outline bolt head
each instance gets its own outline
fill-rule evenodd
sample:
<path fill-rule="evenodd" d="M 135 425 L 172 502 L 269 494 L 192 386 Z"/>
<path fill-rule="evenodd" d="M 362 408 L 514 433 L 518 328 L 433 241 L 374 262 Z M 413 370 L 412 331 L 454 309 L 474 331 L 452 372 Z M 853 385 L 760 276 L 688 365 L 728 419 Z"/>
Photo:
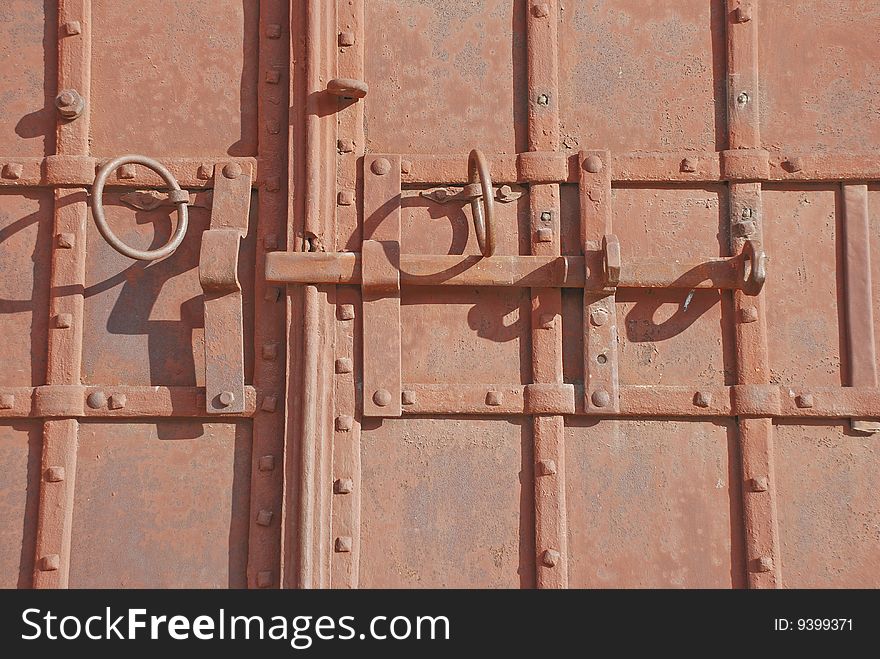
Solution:
<path fill-rule="evenodd" d="M 537 18 L 546 18 L 549 14 L 549 6 L 544 3 L 532 5 L 532 15 Z"/>
<path fill-rule="evenodd" d="M 256 519 L 256 523 L 261 526 L 270 526 L 273 516 L 273 512 L 269 510 L 263 509 L 258 512 Z"/>
<path fill-rule="evenodd" d="M 375 174 L 380 176 L 385 175 L 389 173 L 391 169 L 391 165 L 388 159 L 381 157 L 374 160 L 371 165 L 371 171 Z"/>
<path fill-rule="evenodd" d="M 81 34 L 82 30 L 82 26 L 80 21 L 70 21 L 64 23 L 63 30 L 64 36 L 73 36 Z"/>
<path fill-rule="evenodd" d="M 58 248 L 66 249 L 70 249 L 74 247 L 75 243 L 75 234 L 71 233 L 61 233 L 56 236 L 56 244 Z"/>
<path fill-rule="evenodd" d="M 339 553 L 348 553 L 352 551 L 352 538 L 349 536 L 341 536 L 336 538 L 334 543 L 335 551 Z"/>
<path fill-rule="evenodd" d="M 106 394 L 102 391 L 94 391 L 88 395 L 86 402 L 89 407 L 93 409 L 102 409 L 107 403 L 107 399 Z"/>
<path fill-rule="evenodd" d="M 690 158 L 686 158 L 682 160 L 680 168 L 682 172 L 691 173 L 696 172 L 697 168 L 694 160 Z"/>
<path fill-rule="evenodd" d="M 812 395 L 807 393 L 796 396 L 795 401 L 797 407 L 802 408 L 812 408 L 814 405 L 814 399 Z"/>
<path fill-rule="evenodd" d="M 261 410 L 267 412 L 275 412 L 277 408 L 277 396 L 273 395 L 268 395 L 263 398 L 261 406 Z"/>
<path fill-rule="evenodd" d="M 503 393 L 499 391 L 493 390 L 487 393 L 485 401 L 487 406 L 500 406 L 503 401 Z"/>
<path fill-rule="evenodd" d="M 8 393 L 0 394 L 0 409 L 13 409 L 15 400 L 14 394 Z"/>
<path fill-rule="evenodd" d="M 536 230 L 536 242 L 541 242 L 545 243 L 552 242 L 553 238 L 553 231 L 551 228 L 543 227 Z"/>
<path fill-rule="evenodd" d="M 354 306 L 351 304 L 343 304 L 338 307 L 338 316 L 340 320 L 350 320 L 354 319 Z"/>
<path fill-rule="evenodd" d="M 392 401 L 392 394 L 388 390 L 384 389 L 380 389 L 375 391 L 372 397 L 373 401 L 377 406 L 384 407 L 390 405 Z"/>
<path fill-rule="evenodd" d="M 405 160 L 401 160 L 401 174 L 410 174 L 412 170 L 413 165 L 411 161 L 403 159 Z"/>
<path fill-rule="evenodd" d="M 337 204 L 341 206 L 350 206 L 354 204 L 355 198 L 355 194 L 353 190 L 343 190 L 338 193 L 337 198 Z"/>
<path fill-rule="evenodd" d="M 773 570 L 773 561 L 771 557 L 767 556 L 760 556 L 754 563 L 754 571 L 760 573 L 764 573 L 769 572 Z"/>
<path fill-rule="evenodd" d="M 353 426 L 353 417 L 349 415 L 341 415 L 336 418 L 335 425 L 337 431 L 343 432 L 347 432 L 351 430 Z"/>
<path fill-rule="evenodd" d="M 203 180 L 208 180 L 212 178 L 214 169 L 213 166 L 206 163 L 201 163 L 197 169 L 196 175 L 198 179 Z"/>
<path fill-rule="evenodd" d="M 767 476 L 759 476 L 751 479 L 751 487 L 752 491 L 757 492 L 764 492 L 768 491 L 769 487 L 769 482 Z"/>
<path fill-rule="evenodd" d="M 343 31 L 338 34 L 338 45 L 342 47 L 349 47 L 355 45 L 355 35 L 353 31 Z"/>
<path fill-rule="evenodd" d="M 602 408 L 603 407 L 608 407 L 611 403 L 611 397 L 609 393 L 603 389 L 600 389 L 593 392 L 591 396 L 591 400 L 594 406 Z"/>
<path fill-rule="evenodd" d="M 758 320 L 758 311 L 756 307 L 752 306 L 748 306 L 741 309 L 741 322 L 745 324 L 755 322 Z"/>
<path fill-rule="evenodd" d="M 795 173 L 801 171 L 803 168 L 803 161 L 801 157 L 793 157 L 786 160 L 783 164 L 784 168 L 791 173 Z"/>
<path fill-rule="evenodd" d="M 60 466 L 51 466 L 46 469 L 45 476 L 45 480 L 48 482 L 60 482 L 64 480 L 65 476 L 65 471 L 64 467 Z"/>
<path fill-rule="evenodd" d="M 340 358 L 335 361 L 335 372 L 338 374 L 342 374 L 351 373 L 353 369 L 353 363 L 351 358 L 343 357 L 345 358 Z"/>
<path fill-rule="evenodd" d="M 4 179 L 16 180 L 20 179 L 23 174 L 23 165 L 19 163 L 8 163 L 3 165 L 1 174 Z"/>
<path fill-rule="evenodd" d="M 596 308 L 598 309 L 593 309 L 590 313 L 590 320 L 591 324 L 598 327 L 605 325 L 609 318 L 609 314 L 607 310 L 600 308 Z"/>
<path fill-rule="evenodd" d="M 55 105 L 60 115 L 67 119 L 75 119 L 81 115 L 85 107 L 85 101 L 76 90 L 71 89 L 63 90 L 56 96 Z"/>
<path fill-rule="evenodd" d="M 353 490 L 353 479 L 349 478 L 339 478 L 334 481 L 333 491 L 337 494 L 350 494 Z"/>
<path fill-rule="evenodd" d="M 600 157 L 596 155 L 591 155 L 586 158 L 584 163 L 584 167 L 587 172 L 594 173 L 599 173 L 602 169 L 604 165 Z"/>
<path fill-rule="evenodd" d="M 275 466 L 275 459 L 273 455 L 264 455 L 259 458 L 258 463 L 258 467 L 259 471 L 264 472 L 269 472 L 274 470 Z"/>
<path fill-rule="evenodd" d="M 549 211 L 542 211 L 540 217 L 541 221 L 548 222 L 552 221 L 552 213 Z M 505 186 L 508 187 L 510 186 Z"/>
<path fill-rule="evenodd" d="M 751 10 L 750 6 L 741 6 L 736 9 L 734 16 L 734 20 L 738 23 L 745 23 L 750 21 L 752 17 Z"/>
<path fill-rule="evenodd" d="M 543 552 L 542 557 L 542 563 L 547 567 L 555 567 L 559 563 L 561 556 L 557 550 L 549 549 Z"/>
<path fill-rule="evenodd" d="M 127 398 L 125 394 L 115 393 L 111 394 L 108 400 L 108 407 L 115 410 L 124 408 L 127 402 Z"/>
<path fill-rule="evenodd" d="M 416 392 L 412 390 L 403 390 L 402 393 L 402 405 L 414 405 L 416 402 Z"/>
<path fill-rule="evenodd" d="M 552 475 L 556 474 L 558 470 L 557 464 L 554 460 L 550 459 L 545 459 L 538 462 L 538 473 L 543 476 Z"/>
<path fill-rule="evenodd" d="M 280 71 L 272 69 L 265 72 L 265 82 L 268 84 L 278 84 L 280 81 L 281 75 Z"/>
<path fill-rule="evenodd" d="M 73 323 L 72 315 L 68 313 L 60 313 L 55 316 L 55 327 L 61 329 L 66 329 L 71 327 Z"/>
<path fill-rule="evenodd" d="M 696 406 L 704 408 L 708 408 L 712 402 L 712 395 L 707 392 L 699 391 L 695 394 L 693 402 Z"/>
<path fill-rule="evenodd" d="M 737 98 L 737 102 L 739 105 L 743 105 L 747 104 L 750 100 L 750 98 L 749 94 L 745 92 L 741 92 L 738 96 Z"/>
<path fill-rule="evenodd" d="M 233 404 L 235 400 L 235 396 L 233 392 L 229 391 L 224 391 L 219 394 L 218 398 L 220 405 L 224 407 L 227 407 Z"/>
<path fill-rule="evenodd" d="M 262 350 L 262 358 L 267 361 L 273 361 L 277 359 L 278 353 L 278 345 L 275 343 L 268 343 L 263 345 Z"/>
<path fill-rule="evenodd" d="M 60 556 L 57 554 L 49 554 L 41 558 L 39 564 L 41 571 L 56 571 L 60 569 Z"/>
<path fill-rule="evenodd" d="M 549 104 L 549 96 L 546 94 L 540 94 L 537 98 L 537 104 L 541 106 L 548 106 Z"/>

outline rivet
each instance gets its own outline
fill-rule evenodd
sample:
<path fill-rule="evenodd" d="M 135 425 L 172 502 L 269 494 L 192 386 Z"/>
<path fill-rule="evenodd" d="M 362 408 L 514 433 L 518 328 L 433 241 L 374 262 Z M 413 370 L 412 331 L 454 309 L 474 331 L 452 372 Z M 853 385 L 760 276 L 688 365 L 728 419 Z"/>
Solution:
<path fill-rule="evenodd" d="M 39 563 L 41 571 L 57 571 L 60 567 L 60 556 L 57 554 L 49 554 L 41 558 Z"/>
<path fill-rule="evenodd" d="M 541 221 L 548 222 L 552 221 L 552 213 L 549 211 L 542 211 L 540 217 Z"/>
<path fill-rule="evenodd" d="M 280 71 L 276 70 L 267 70 L 265 73 L 265 82 L 269 84 L 278 84 L 280 81 L 281 75 Z"/>
<path fill-rule="evenodd" d="M 745 92 L 741 92 L 738 96 L 737 98 L 737 102 L 739 105 L 743 105 L 747 104 L 750 100 L 750 98 L 749 94 Z"/>
<path fill-rule="evenodd" d="M 15 180 L 20 179 L 23 173 L 23 166 L 19 163 L 7 163 L 2 168 L 2 178 Z"/>
<path fill-rule="evenodd" d="M 116 171 L 116 177 L 119 179 L 130 180 L 135 178 L 136 174 L 135 166 L 131 163 L 127 163 L 120 166 Z"/>
<path fill-rule="evenodd" d="M 261 406 L 261 410 L 267 412 L 275 412 L 277 408 L 277 396 L 273 395 L 268 395 L 263 398 Z"/>
<path fill-rule="evenodd" d="M 280 133 L 280 124 L 276 119 L 271 119 L 266 121 L 266 130 L 268 134 L 276 135 Z"/>
<path fill-rule="evenodd" d="M 414 405 L 416 402 L 416 392 L 412 390 L 403 390 L 401 396 L 403 405 Z"/>
<path fill-rule="evenodd" d="M 352 538 L 349 536 L 340 536 L 335 539 L 335 551 L 339 553 L 346 553 L 351 552 L 352 548 Z"/>
<path fill-rule="evenodd" d="M 343 190 L 337 193 L 337 204 L 341 206 L 350 206 L 354 204 L 355 200 L 355 194 L 354 190 Z"/>
<path fill-rule="evenodd" d="M 542 329 L 553 329 L 556 316 L 556 314 L 542 314 L 539 319 L 539 327 Z"/>
<path fill-rule="evenodd" d="M 258 588 L 270 588 L 273 584 L 273 573 L 270 571 L 259 571 L 257 577 L 257 584 Z"/>
<path fill-rule="evenodd" d="M 270 526 L 273 516 L 273 512 L 269 510 L 263 509 L 258 512 L 256 519 L 256 523 L 261 526 Z"/>
<path fill-rule="evenodd" d="M 410 174 L 413 166 L 412 162 L 404 159 L 405 160 L 401 160 L 401 174 Z"/>
<path fill-rule="evenodd" d="M 93 409 L 102 409 L 107 403 L 107 399 L 106 394 L 102 391 L 94 391 L 88 395 L 86 402 L 89 407 Z"/>
<path fill-rule="evenodd" d="M 261 354 L 264 360 L 269 361 L 273 361 L 277 359 L 278 353 L 278 345 L 275 343 L 267 343 L 262 346 Z"/>
<path fill-rule="evenodd" d="M 55 316 L 55 320 L 54 324 L 56 328 L 62 329 L 66 329 L 71 327 L 73 322 L 72 314 L 67 313 L 60 313 Z"/>
<path fill-rule="evenodd" d="M 65 471 L 64 467 L 60 466 L 51 466 L 46 469 L 45 476 L 45 480 L 48 482 L 62 482 L 65 478 Z"/>
<path fill-rule="evenodd" d="M 78 118 L 82 113 L 85 108 L 85 101 L 77 91 L 73 89 L 67 89 L 61 91 L 56 97 L 55 101 L 56 109 L 63 118 L 72 120 Z"/>
<path fill-rule="evenodd" d="M 339 153 L 349 153 L 355 151 L 355 144 L 354 140 L 348 139 L 338 139 L 337 142 L 337 149 Z"/>
<path fill-rule="evenodd" d="M 235 400 L 235 396 L 233 392 L 229 391 L 224 391 L 219 394 L 219 402 L 221 406 L 226 407 L 232 405 Z"/>
<path fill-rule="evenodd" d="M 278 249 L 278 239 L 276 234 L 268 234 L 263 237 L 263 245 L 265 250 L 269 251 L 273 251 Z"/>
<path fill-rule="evenodd" d="M 339 306 L 338 311 L 338 316 L 340 320 L 350 320 L 354 319 L 354 306 L 351 304 L 344 304 Z"/>
<path fill-rule="evenodd" d="M 392 403 L 392 395 L 388 390 L 384 389 L 379 389 L 375 391 L 372 397 L 373 401 L 377 406 L 384 407 Z"/>
<path fill-rule="evenodd" d="M 268 38 L 273 39 L 277 39 L 281 37 L 282 30 L 280 24 L 267 24 L 265 28 L 265 34 Z"/>
<path fill-rule="evenodd" d="M 751 479 L 751 489 L 755 492 L 766 492 L 769 488 L 769 482 L 767 477 L 762 476 L 760 477 L 756 477 Z"/>
<path fill-rule="evenodd" d="M 795 400 L 797 407 L 802 408 L 812 408 L 814 405 L 814 399 L 812 395 L 807 393 L 798 395 Z"/>
<path fill-rule="evenodd" d="M 277 192 L 280 188 L 280 178 L 277 176 L 271 176 L 266 178 L 265 183 L 265 189 L 269 192 Z"/>
<path fill-rule="evenodd" d="M 754 563 L 754 571 L 760 573 L 764 573 L 769 572 L 773 570 L 773 561 L 771 557 L 767 556 L 760 556 Z"/>
<path fill-rule="evenodd" d="M 341 415 L 336 418 L 335 423 L 335 427 L 337 431 L 346 432 L 350 431 L 353 426 L 353 417 L 349 415 Z"/>
<path fill-rule="evenodd" d="M 196 175 L 198 179 L 203 180 L 208 180 L 212 178 L 213 174 L 213 166 L 206 163 L 201 163 L 198 168 Z"/>
<path fill-rule="evenodd" d="M 73 36 L 81 34 L 82 30 L 82 24 L 78 21 L 69 21 L 64 23 L 63 28 L 63 34 L 66 36 Z"/>
<path fill-rule="evenodd" d="M 351 358 L 344 357 L 335 360 L 335 373 L 342 374 L 351 373 L 353 369 L 353 364 Z"/>
<path fill-rule="evenodd" d="M 275 466 L 275 457 L 272 455 L 263 455 L 258 460 L 258 470 L 261 472 L 269 472 L 274 470 Z"/>
<path fill-rule="evenodd" d="M 753 217 L 754 213 L 753 209 L 749 207 L 744 207 L 741 212 L 741 217 L 743 220 L 747 220 Z"/>
<path fill-rule="evenodd" d="M 591 155 L 586 158 L 584 165 L 585 170 L 591 173 L 597 173 L 601 171 L 604 165 L 600 157 L 596 155 Z"/>
<path fill-rule="evenodd" d="M 543 227 L 536 230 L 536 242 L 552 242 L 553 238 L 553 231 L 551 228 Z"/>
<path fill-rule="evenodd" d="M 536 4 L 532 6 L 532 14 L 537 18 L 543 18 L 548 16 L 549 12 L 549 8 L 547 4 L 542 3 L 540 4 Z"/>
<path fill-rule="evenodd" d="M 111 394 L 108 400 L 108 405 L 109 409 L 122 409 L 126 406 L 127 402 L 127 398 L 125 394 L 119 393 Z"/>
<path fill-rule="evenodd" d="M 755 322 L 758 320 L 758 311 L 756 307 L 752 306 L 748 306 L 741 309 L 741 322 L 745 324 Z"/>
<path fill-rule="evenodd" d="M 695 395 L 693 401 L 696 406 L 704 408 L 708 408 L 712 402 L 712 396 L 709 392 L 698 391 Z"/>
<path fill-rule="evenodd" d="M 750 21 L 752 17 L 751 12 L 751 5 L 741 5 L 736 9 L 735 16 L 735 21 L 738 23 L 745 23 Z"/>
<path fill-rule="evenodd" d="M 339 478 L 334 481 L 333 489 L 334 493 L 339 494 L 350 494 L 353 490 L 353 480 L 350 478 Z"/>
<path fill-rule="evenodd" d="M 236 162 L 230 162 L 225 164 L 222 171 L 225 177 L 231 179 L 235 179 L 242 175 L 242 169 L 240 165 Z"/>
<path fill-rule="evenodd" d="M 384 175 L 390 172 L 391 166 L 389 161 L 385 158 L 377 158 L 372 162 L 371 166 L 371 170 L 374 174 L 379 175 Z"/>
<path fill-rule="evenodd" d="M 549 105 L 549 96 L 546 94 L 540 94 L 537 98 L 537 103 L 538 105 L 545 106 Z"/>
<path fill-rule="evenodd" d="M 682 160 L 680 167 L 681 171 L 684 172 L 691 173 L 696 172 L 697 169 L 695 161 L 690 158 L 686 158 Z"/>
<path fill-rule="evenodd" d="M 338 45 L 343 47 L 347 47 L 355 45 L 355 35 L 353 31 L 343 31 L 338 34 Z"/>
<path fill-rule="evenodd" d="M 594 406 L 599 407 L 607 407 L 611 402 L 611 397 L 609 393 L 602 389 L 600 389 L 593 392 L 591 396 L 591 400 Z"/>
<path fill-rule="evenodd" d="M 561 557 L 560 553 L 557 550 L 549 549 L 543 552 L 542 557 L 542 563 L 547 567 L 555 567 L 558 563 Z"/>
<path fill-rule="evenodd" d="M 793 157 L 786 160 L 783 164 L 786 170 L 792 173 L 800 172 L 803 168 L 803 161 L 801 157 Z"/>
<path fill-rule="evenodd" d="M 487 393 L 485 401 L 486 405 L 493 406 L 500 406 L 503 401 L 503 393 L 495 390 L 491 390 Z"/>
<path fill-rule="evenodd" d="M 0 409 L 14 409 L 15 398 L 14 394 L 8 393 L 0 394 Z"/>
<path fill-rule="evenodd" d="M 598 327 L 604 325 L 608 321 L 609 315 L 608 311 L 602 308 L 593 309 L 590 313 L 590 320 L 591 324 Z"/>
<path fill-rule="evenodd" d="M 538 461 L 538 470 L 539 474 L 545 476 L 549 475 L 553 475 L 557 473 L 557 465 L 555 461 L 551 459 L 546 459 Z"/>
<path fill-rule="evenodd" d="M 61 233 L 56 236 L 56 243 L 57 247 L 64 249 L 70 249 L 74 247 L 75 243 L 75 234 L 71 233 Z"/>

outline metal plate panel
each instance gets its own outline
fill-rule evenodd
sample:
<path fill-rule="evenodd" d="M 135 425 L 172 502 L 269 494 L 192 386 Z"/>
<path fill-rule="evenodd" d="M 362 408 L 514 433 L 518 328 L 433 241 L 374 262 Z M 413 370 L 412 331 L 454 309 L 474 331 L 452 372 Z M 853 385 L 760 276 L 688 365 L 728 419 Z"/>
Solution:
<path fill-rule="evenodd" d="M 41 429 L 38 423 L 28 422 L 0 423 L 0 464 L 4 465 L 0 472 L 0 588 L 30 587 L 33 568 L 38 499 L 38 493 L 34 485 L 39 481 Z"/>

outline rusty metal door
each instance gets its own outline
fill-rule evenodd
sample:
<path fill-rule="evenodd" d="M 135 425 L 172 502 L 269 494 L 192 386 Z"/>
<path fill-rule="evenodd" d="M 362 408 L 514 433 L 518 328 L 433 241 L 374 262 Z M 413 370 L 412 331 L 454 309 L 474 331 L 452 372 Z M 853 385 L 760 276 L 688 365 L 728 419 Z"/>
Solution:
<path fill-rule="evenodd" d="M 357 0 L 11 1 L 0 7 L 0 75 L 5 111 L 0 119 L 0 321 L 5 339 L 0 364 L 0 586 L 496 587 L 743 587 L 880 586 L 877 342 L 880 126 L 876 3 L 838 0 Z"/>

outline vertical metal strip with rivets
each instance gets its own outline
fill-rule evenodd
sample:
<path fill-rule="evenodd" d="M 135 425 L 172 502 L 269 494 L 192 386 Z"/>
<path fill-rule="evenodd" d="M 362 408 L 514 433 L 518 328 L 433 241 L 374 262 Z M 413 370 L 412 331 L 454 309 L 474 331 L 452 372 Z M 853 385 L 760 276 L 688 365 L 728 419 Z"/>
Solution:
<path fill-rule="evenodd" d="M 740 418 L 738 422 L 742 468 L 742 487 L 748 580 L 749 588 L 773 588 L 781 585 L 775 479 L 773 460 L 773 426 L 771 418 Z M 727 0 L 728 149 L 733 150 L 760 149 L 758 65 L 757 0 Z M 736 332 L 737 384 L 764 384 L 769 382 L 767 336 L 764 295 L 748 296 L 741 291 L 734 291 Z M 762 236 L 762 219 L 761 184 L 757 182 L 730 183 L 729 211 L 730 215 L 731 247 L 734 253 L 739 253 L 747 239 L 760 241 Z"/>
<path fill-rule="evenodd" d="M 877 354 L 874 327 L 871 258 L 872 241 L 870 234 L 870 222 L 867 185 L 846 185 L 842 186 L 843 204 L 843 263 L 846 298 L 846 314 L 847 378 L 849 386 L 874 388 L 878 386 Z M 852 429 L 857 432 L 872 434 L 880 431 L 880 422 L 862 419 L 851 419 Z"/>
<path fill-rule="evenodd" d="M 254 323 L 254 385 L 262 395 L 262 410 L 258 409 L 253 420 L 251 495 L 247 579 L 250 588 L 278 588 L 281 582 L 282 561 L 281 546 L 285 409 L 283 392 L 286 356 L 283 317 L 284 305 L 276 286 L 267 284 L 264 278 L 256 277 L 254 293 L 255 314 Z M 286 248 L 285 230 L 287 177 L 280 174 L 286 172 L 288 137 L 289 16 L 287 0 L 260 0 L 258 98 L 258 176 L 256 273 L 265 271 L 265 253 Z"/>
<path fill-rule="evenodd" d="M 541 416 L 533 417 L 535 498 L 536 584 L 539 588 L 565 588 L 568 584 L 567 517 L 565 498 L 565 473 L 564 416 Z M 529 2 L 527 19 L 528 151 L 557 151 L 559 144 L 558 38 L 556 0 L 545 2 Z M 536 289 L 531 289 L 532 381 L 536 383 L 561 384 L 563 380 L 562 355 L 562 298 L 560 289 Z M 532 184 L 529 189 L 530 242 L 532 255 L 548 256 L 560 254 L 560 200 L 558 184 Z"/>
<path fill-rule="evenodd" d="M 359 296 L 356 288 L 339 286 L 336 290 L 336 302 L 340 310 L 335 327 L 334 356 L 335 420 L 332 456 L 331 534 L 334 539 L 331 569 L 331 587 L 354 588 L 358 586 L 360 537 L 360 436 L 361 424 L 356 412 L 357 392 L 354 368 L 356 349 L 355 341 L 357 321 L 354 312 Z M 339 139 L 351 140 L 356 147 L 350 152 L 341 152 L 337 161 L 336 210 L 335 251 L 344 251 L 357 248 L 361 241 L 356 200 L 359 174 L 358 161 L 364 154 L 364 101 L 338 99 L 337 134 Z M 338 0 L 337 5 L 337 77 L 362 80 L 364 75 L 364 6 L 362 0 Z M 350 317 L 348 321 L 340 319 L 340 315 Z"/>
<path fill-rule="evenodd" d="M 47 385 L 79 385 L 81 376 L 86 229 L 88 215 L 86 190 L 82 188 L 55 189 L 54 228 L 50 288 Z M 71 418 L 44 421 L 38 521 L 33 585 L 37 588 L 68 588 L 78 428 L 78 420 Z M 60 0 L 58 4 L 58 96 L 56 103 L 59 107 L 56 135 L 56 154 L 87 157 L 89 146 L 89 100 L 91 56 L 91 0 Z M 77 113 L 72 110 L 71 98 L 83 102 Z"/>

